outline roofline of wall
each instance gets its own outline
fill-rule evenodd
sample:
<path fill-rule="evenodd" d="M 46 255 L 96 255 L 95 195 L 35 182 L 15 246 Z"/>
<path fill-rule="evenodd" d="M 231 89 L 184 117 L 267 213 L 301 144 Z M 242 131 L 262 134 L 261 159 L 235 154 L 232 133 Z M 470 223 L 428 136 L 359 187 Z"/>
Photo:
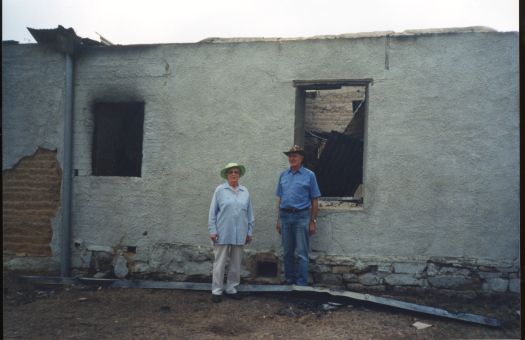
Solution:
<path fill-rule="evenodd" d="M 169 43 L 126 44 L 115 44 L 110 46 L 101 44 L 84 44 L 82 48 L 91 50 L 96 49 L 148 48 L 166 45 L 179 45 L 184 46 L 191 45 L 247 43 L 268 42 L 291 42 L 327 40 L 358 39 L 372 38 L 399 37 L 410 37 L 440 35 L 460 34 L 477 33 L 511 33 L 518 34 L 519 32 L 512 31 L 504 32 L 498 31 L 489 27 L 479 26 L 473 26 L 471 27 L 447 28 L 419 29 L 406 30 L 401 32 L 389 31 L 364 32 L 358 33 L 350 33 L 335 35 L 322 35 L 306 37 L 292 37 L 288 38 L 276 37 L 269 38 L 261 37 L 238 37 L 228 38 L 214 37 L 206 38 L 197 42 Z"/>
<path fill-rule="evenodd" d="M 493 28 L 482 26 L 471 26 L 469 27 L 435 28 L 423 29 L 414 29 L 406 30 L 401 32 L 389 31 L 363 32 L 355 33 L 348 33 L 336 35 L 320 35 L 308 37 L 276 38 L 253 37 L 235 38 L 228 38 L 212 37 L 201 40 L 199 43 L 230 43 L 253 42 L 275 42 L 290 41 L 313 40 L 355 39 L 364 38 L 374 38 L 390 36 L 404 36 L 427 35 L 463 33 L 478 33 L 499 32 Z"/>

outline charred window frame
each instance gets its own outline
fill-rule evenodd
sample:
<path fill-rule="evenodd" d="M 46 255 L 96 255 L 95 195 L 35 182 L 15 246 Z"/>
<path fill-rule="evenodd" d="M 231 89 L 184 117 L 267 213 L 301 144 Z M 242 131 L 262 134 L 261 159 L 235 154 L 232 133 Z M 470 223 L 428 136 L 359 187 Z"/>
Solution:
<path fill-rule="evenodd" d="M 111 176 L 134 177 L 141 177 L 144 112 L 145 102 L 97 102 L 93 104 L 94 126 L 92 156 L 92 174 L 95 176 Z"/>
<path fill-rule="evenodd" d="M 366 119 L 368 111 L 369 86 L 373 83 L 372 79 L 342 79 L 340 80 L 296 80 L 292 83 L 296 89 L 295 110 L 294 143 L 303 147 L 307 155 L 306 166 L 316 173 L 322 196 L 321 201 L 349 202 L 353 206 L 362 207 L 364 199 L 363 185 L 364 181 L 364 161 L 366 130 Z M 323 93 L 323 90 L 339 90 L 345 87 L 359 87 L 364 89 L 364 99 L 348 101 L 348 106 L 352 108 L 354 114 L 344 131 L 331 131 L 320 134 L 313 133 L 305 130 L 306 108 L 306 98 L 315 94 L 313 92 Z M 321 148 L 312 147 L 311 138 L 325 141 Z"/>

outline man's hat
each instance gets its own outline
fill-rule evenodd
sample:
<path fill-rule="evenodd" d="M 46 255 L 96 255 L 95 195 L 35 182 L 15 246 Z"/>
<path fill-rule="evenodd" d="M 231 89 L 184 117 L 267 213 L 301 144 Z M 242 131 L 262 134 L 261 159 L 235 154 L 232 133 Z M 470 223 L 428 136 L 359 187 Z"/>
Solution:
<path fill-rule="evenodd" d="M 300 146 L 296 145 L 294 145 L 289 151 L 285 152 L 282 152 L 286 155 L 289 156 L 289 155 L 294 153 L 302 155 L 303 157 L 305 156 L 305 152 Z"/>

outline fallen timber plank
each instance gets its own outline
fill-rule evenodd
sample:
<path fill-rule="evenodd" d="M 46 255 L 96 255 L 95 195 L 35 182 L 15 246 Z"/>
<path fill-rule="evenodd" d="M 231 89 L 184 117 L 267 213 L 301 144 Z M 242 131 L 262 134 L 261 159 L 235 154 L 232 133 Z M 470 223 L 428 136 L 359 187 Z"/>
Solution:
<path fill-rule="evenodd" d="M 326 293 L 335 296 L 346 297 L 355 300 L 363 301 L 426 314 L 496 327 L 501 327 L 501 322 L 497 319 L 479 315 L 467 313 L 461 313 L 451 312 L 444 309 L 426 306 L 402 301 L 394 299 L 349 291 L 337 290 L 320 287 L 289 285 L 260 285 L 244 284 L 237 287 L 239 292 L 293 292 L 291 291 L 303 292 Z M 37 283 L 46 284 L 76 284 L 81 283 L 101 285 L 114 288 L 169 289 L 200 290 L 207 291 L 211 290 L 211 283 L 180 282 L 170 281 L 128 280 L 63 277 L 29 276 L 22 276 L 21 278 Z"/>
<path fill-rule="evenodd" d="M 54 285 L 75 284 L 79 283 L 77 279 L 73 277 L 64 277 L 42 276 L 20 276 L 20 279 L 41 284 Z"/>
<path fill-rule="evenodd" d="M 120 280 L 104 279 L 80 278 L 79 280 L 84 283 L 105 284 L 109 287 L 114 288 L 132 288 L 155 289 L 173 289 L 196 290 L 211 290 L 211 283 L 180 282 L 170 281 L 160 281 L 138 280 Z"/>
<path fill-rule="evenodd" d="M 497 327 L 501 327 L 501 322 L 496 319 L 479 315 L 467 313 L 456 313 L 448 311 L 444 309 L 426 306 L 402 301 L 394 299 L 359 293 L 348 291 L 341 291 L 318 287 L 302 286 L 294 286 L 294 291 L 306 291 L 327 293 L 336 296 L 344 296 L 356 300 L 365 301 L 397 308 L 412 311 L 448 318 Z"/>

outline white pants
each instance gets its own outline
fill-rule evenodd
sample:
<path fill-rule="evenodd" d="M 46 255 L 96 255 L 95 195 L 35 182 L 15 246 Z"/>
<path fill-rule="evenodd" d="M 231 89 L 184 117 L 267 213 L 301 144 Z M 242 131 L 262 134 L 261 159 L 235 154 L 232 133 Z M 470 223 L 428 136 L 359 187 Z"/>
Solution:
<path fill-rule="evenodd" d="M 237 293 L 236 287 L 240 284 L 240 270 L 243 251 L 243 245 L 214 245 L 213 250 L 215 258 L 213 263 L 212 284 L 212 294 L 217 295 L 221 295 L 224 291 L 228 294 L 233 294 Z M 229 256 L 229 265 L 226 286 L 224 289 L 224 274 L 226 262 Z"/>

